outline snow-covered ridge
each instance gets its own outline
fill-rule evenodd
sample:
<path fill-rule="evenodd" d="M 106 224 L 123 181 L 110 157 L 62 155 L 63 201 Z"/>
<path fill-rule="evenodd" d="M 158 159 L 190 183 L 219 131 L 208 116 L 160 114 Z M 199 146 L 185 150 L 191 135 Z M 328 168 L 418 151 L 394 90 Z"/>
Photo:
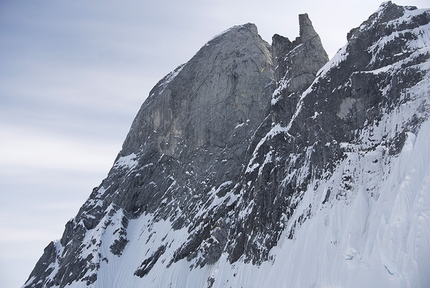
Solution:
<path fill-rule="evenodd" d="M 427 54 L 430 50 L 430 23 L 423 25 L 413 25 L 414 21 L 416 17 L 424 17 L 423 15 L 430 17 L 430 11 L 426 10 L 409 10 L 405 9 L 404 15 L 397 19 L 390 21 L 385 24 L 386 29 L 394 30 L 393 32 L 377 40 L 368 50 L 372 55 L 372 59 L 369 65 L 374 64 L 379 57 L 380 59 L 380 52 L 387 44 L 392 43 L 407 41 L 407 43 L 402 51 L 392 56 L 410 55 L 410 58 L 414 58 L 421 54 Z M 410 28 L 402 28 L 404 27 L 412 27 Z"/>

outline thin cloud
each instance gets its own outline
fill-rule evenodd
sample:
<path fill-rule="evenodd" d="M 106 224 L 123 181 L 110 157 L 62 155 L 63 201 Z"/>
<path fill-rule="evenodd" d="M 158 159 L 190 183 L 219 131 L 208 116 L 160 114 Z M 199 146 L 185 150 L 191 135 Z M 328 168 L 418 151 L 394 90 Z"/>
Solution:
<path fill-rule="evenodd" d="M 119 147 L 110 143 L 104 143 L 100 146 L 100 142 L 86 138 L 82 139 L 76 137 L 70 138 L 50 134 L 46 132 L 14 126 L 6 126 L 2 125 L 0 128 L 2 132 L 3 139 L 0 151 L 0 159 L 1 163 L 0 167 L 18 166 L 78 170 L 82 170 L 90 172 L 99 170 L 112 164 Z M 108 152 L 112 155 L 110 159 L 105 156 Z"/>

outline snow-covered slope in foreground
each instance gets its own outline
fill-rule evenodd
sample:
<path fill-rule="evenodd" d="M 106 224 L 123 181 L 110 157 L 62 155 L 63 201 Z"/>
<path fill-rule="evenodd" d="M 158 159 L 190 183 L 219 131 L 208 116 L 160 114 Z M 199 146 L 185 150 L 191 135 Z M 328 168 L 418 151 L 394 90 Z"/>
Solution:
<path fill-rule="evenodd" d="M 380 158 L 381 151 L 376 150 L 365 155 L 353 152 L 326 183 L 322 183 L 317 191 L 308 191 L 299 206 L 298 211 L 307 209 L 309 204 L 318 205 L 314 213 L 297 231 L 294 239 L 288 239 L 286 235 L 282 235 L 277 246 L 271 250 L 272 260 L 257 266 L 240 261 L 230 264 L 224 256 L 216 264 L 190 270 L 190 263 L 184 259 L 166 268 L 171 255 L 167 253 L 157 261 L 148 275 L 142 279 L 129 273 L 141 264 L 138 260 L 159 250 L 160 244 L 188 237 L 185 230 L 172 231 L 170 222 L 158 222 L 156 226 L 157 233 L 151 233 L 150 217 L 146 216 L 130 221 L 128 232 L 130 243 L 120 258 L 110 253 L 101 253 L 112 256 L 102 262 L 95 287 L 274 287 L 428 287 L 430 276 L 428 271 L 430 261 L 430 121 L 426 121 L 422 126 L 417 136 L 410 133 L 402 151 L 396 159 L 386 166 L 374 161 Z M 335 185 L 340 182 L 346 166 L 354 167 L 356 175 L 363 183 L 354 187 L 354 196 L 326 205 L 322 204 L 326 191 L 326 187 Z M 380 194 L 378 198 L 372 197 L 365 191 L 364 184 L 370 181 L 378 182 Z M 81 281 L 66 287 L 85 287 Z M 109 236 L 116 227 L 113 226 L 104 233 Z M 162 248 L 173 252 L 177 247 L 173 246 Z M 365 177 L 368 173 L 373 173 L 374 180 Z M 106 243 L 113 241 L 107 238 Z"/>
<path fill-rule="evenodd" d="M 300 36 L 294 42 L 276 34 L 271 46 L 262 40 L 253 24 L 234 27 L 211 40 L 188 62 L 160 81 L 151 92 L 138 114 L 108 177 L 94 191 L 73 220 L 68 222 L 62 239 L 48 245 L 24 287 L 248 287 L 430 287 L 430 25 L 430 11 L 398 6 L 387 1 L 360 26 L 348 33 L 348 43 L 328 63 L 319 38 L 306 14 L 300 15 Z"/>
<path fill-rule="evenodd" d="M 281 242 L 272 252 L 276 257 L 272 267 L 267 263 L 268 282 L 264 280 L 261 287 L 427 287 L 430 281 L 428 270 L 430 264 L 430 121 L 423 124 L 417 138 L 411 132 L 400 155 L 388 165 L 384 167 L 379 163 L 381 151 L 376 150 L 365 154 L 351 153 L 328 182 L 341 183 L 343 171 L 347 166 L 354 167 L 358 184 L 354 189 L 354 195 L 349 195 L 345 200 L 335 201 L 328 207 L 320 206 L 298 231 L 294 239 Z M 322 183 L 322 188 L 313 195 L 306 195 L 300 206 L 322 203 L 327 185 Z M 372 181 L 379 181 L 380 197 L 372 197 L 366 192 L 365 185 Z"/>

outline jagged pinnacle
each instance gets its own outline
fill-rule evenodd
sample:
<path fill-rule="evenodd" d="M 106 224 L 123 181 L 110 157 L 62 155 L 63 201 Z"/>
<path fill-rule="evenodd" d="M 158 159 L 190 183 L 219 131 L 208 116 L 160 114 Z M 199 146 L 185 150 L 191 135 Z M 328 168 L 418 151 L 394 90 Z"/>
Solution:
<path fill-rule="evenodd" d="M 299 22 L 300 32 L 299 30 L 301 41 L 304 42 L 305 42 L 309 40 L 318 35 L 314 29 L 311 21 L 309 18 L 308 14 L 304 13 L 306 14 L 300 14 L 299 17 Z"/>

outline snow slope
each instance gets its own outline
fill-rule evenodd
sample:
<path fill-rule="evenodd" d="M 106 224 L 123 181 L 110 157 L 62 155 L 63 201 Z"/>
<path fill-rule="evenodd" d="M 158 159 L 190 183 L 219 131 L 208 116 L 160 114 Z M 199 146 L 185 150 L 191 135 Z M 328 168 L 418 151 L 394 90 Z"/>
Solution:
<path fill-rule="evenodd" d="M 384 161 L 379 148 L 368 154 L 352 153 L 344 162 L 329 180 L 316 191 L 308 191 L 299 206 L 298 211 L 307 209 L 310 204 L 316 205 L 311 218 L 303 223 L 296 233 L 294 239 L 288 239 L 287 235 L 282 236 L 278 246 L 271 250 L 272 260 L 256 266 L 239 261 L 231 265 L 224 255 L 217 264 L 191 270 L 191 264 L 184 259 L 165 268 L 176 247 L 175 239 L 182 239 L 188 235 L 184 230 L 173 231 L 169 222 L 157 222 L 155 227 L 151 227 L 150 214 L 129 222 L 128 233 L 131 245 L 126 247 L 121 258 L 102 250 L 102 255 L 111 255 L 108 259 L 102 262 L 95 287 L 209 287 L 299 287 L 428 287 L 430 276 L 426 270 L 430 265 L 430 176 L 430 121 L 426 121 L 422 126 L 418 135 L 409 134 L 408 139 L 401 153 L 386 167 L 374 160 Z M 344 171 L 349 166 L 356 167 L 356 174 L 360 176 L 370 174 L 378 179 L 372 182 L 368 176 L 361 179 L 352 196 L 322 204 L 328 186 L 333 186 L 340 182 Z M 170 243 L 165 254 L 154 266 L 147 276 L 142 279 L 129 272 L 140 266 L 139 260 L 154 253 L 163 243 Z M 379 197 L 374 197 L 366 192 L 365 185 L 378 185 Z M 86 286 L 78 282 L 66 287 L 82 287 Z M 111 242 L 108 237 L 102 241 Z M 105 235 L 110 235 L 108 228 Z"/>

